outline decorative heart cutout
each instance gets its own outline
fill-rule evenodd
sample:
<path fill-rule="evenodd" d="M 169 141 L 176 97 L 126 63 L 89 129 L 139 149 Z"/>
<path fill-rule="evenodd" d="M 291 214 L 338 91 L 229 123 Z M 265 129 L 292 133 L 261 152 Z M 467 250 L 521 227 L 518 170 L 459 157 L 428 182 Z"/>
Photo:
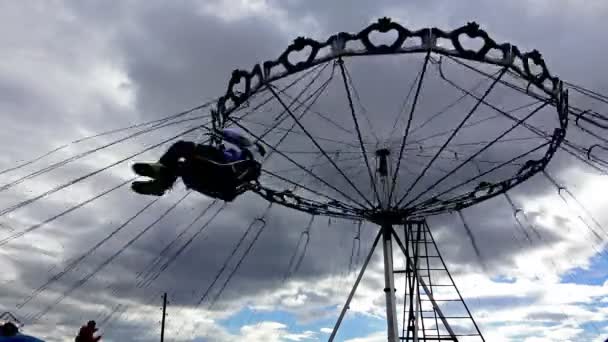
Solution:
<path fill-rule="evenodd" d="M 534 50 L 525 54 L 522 59 L 524 64 L 525 71 L 530 77 L 535 79 L 538 82 L 544 82 L 545 78 L 549 75 L 541 55 L 537 50 Z"/>
<path fill-rule="evenodd" d="M 513 60 L 512 66 L 517 68 L 521 71 L 525 73 L 524 61 L 522 60 L 521 56 L 517 56 L 517 54 Z"/>
<path fill-rule="evenodd" d="M 250 75 L 250 94 L 258 90 L 262 85 L 264 81 L 263 73 L 262 71 L 262 67 L 258 64 L 256 64 L 256 65 L 253 69 Z"/>
<path fill-rule="evenodd" d="M 451 40 L 446 38 L 437 38 L 436 42 L 436 46 L 447 50 L 455 50 L 455 48 Z M 406 40 L 406 44 L 409 44 L 407 43 L 415 37 L 411 37 L 413 38 L 409 38 Z M 418 36 L 417 38 L 420 43 L 418 44 L 421 44 L 421 40 Z"/>
<path fill-rule="evenodd" d="M 247 93 L 247 78 L 244 76 L 242 76 L 238 78 L 238 82 L 232 84 L 231 90 L 235 95 L 239 96 Z"/>
<path fill-rule="evenodd" d="M 529 71 L 531 75 L 535 78 L 540 78 L 538 77 L 542 76 L 543 72 L 544 71 L 542 66 L 535 63 L 529 63 Z"/>
<path fill-rule="evenodd" d="M 317 58 L 320 59 L 327 57 L 329 57 L 333 52 L 332 47 L 331 45 L 327 45 L 317 51 Z"/>
<path fill-rule="evenodd" d="M 225 116 L 228 115 L 236 108 L 236 104 L 232 98 L 226 98 L 224 102 L 224 113 L 221 113 Z"/>
<path fill-rule="evenodd" d="M 367 49 L 366 48 L 362 41 L 357 39 L 355 40 L 348 40 L 345 44 L 345 49 L 352 51 L 364 51 Z"/>
<path fill-rule="evenodd" d="M 314 61 L 321 44 L 311 39 L 301 37 L 297 37 L 294 41 L 279 58 L 279 62 L 290 72 L 295 72 L 305 68 Z M 297 61 L 293 64 L 292 60 Z"/>
<path fill-rule="evenodd" d="M 504 60 L 506 56 L 505 57 L 505 53 L 501 50 L 497 48 L 493 48 L 489 50 L 486 55 L 487 57 L 499 60 Z"/>
<path fill-rule="evenodd" d="M 229 83 L 229 89 L 228 94 L 230 99 L 234 102 L 235 106 L 239 106 L 241 104 L 246 100 L 249 95 L 250 91 L 250 74 L 246 71 L 237 69 L 233 71 L 232 76 Z"/>
<path fill-rule="evenodd" d="M 495 42 L 489 38 L 486 32 L 480 29 L 478 24 L 472 22 L 450 33 L 450 38 L 456 50 L 465 57 L 468 58 L 478 59 L 483 58 L 490 49 L 496 47 Z"/>
<path fill-rule="evenodd" d="M 399 38 L 399 32 L 395 29 L 391 29 L 386 32 L 381 32 L 377 30 L 371 31 L 368 35 L 369 42 L 377 48 L 386 48 L 394 46 L 397 42 Z"/>
<path fill-rule="evenodd" d="M 270 68 L 268 73 L 267 76 L 269 78 L 278 77 L 276 76 L 282 75 L 288 72 L 288 70 L 286 66 L 282 63 L 275 65 Z"/>
<path fill-rule="evenodd" d="M 293 50 L 288 54 L 287 59 L 288 60 L 290 64 L 295 66 L 301 63 L 307 62 L 309 59 L 312 53 L 313 49 L 310 45 L 305 45 L 302 49 L 298 50 Z"/>
<path fill-rule="evenodd" d="M 477 54 L 483 49 L 486 44 L 485 40 L 480 37 L 471 37 L 468 35 L 463 33 L 457 37 L 458 41 L 464 50 Z"/>

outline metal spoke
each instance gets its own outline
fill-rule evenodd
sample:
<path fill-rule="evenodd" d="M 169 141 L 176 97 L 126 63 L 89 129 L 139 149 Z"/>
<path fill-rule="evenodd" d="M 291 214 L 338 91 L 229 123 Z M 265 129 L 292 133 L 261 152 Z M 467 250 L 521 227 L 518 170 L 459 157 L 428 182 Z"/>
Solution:
<path fill-rule="evenodd" d="M 406 142 L 411 124 L 417 105 L 420 93 L 425 76 L 430 56 L 430 51 L 428 51 L 425 58 L 419 80 L 417 86 L 412 105 L 410 111 L 409 116 L 403 137 L 401 144 L 399 155 L 397 161 L 397 165 L 392 178 L 391 183 L 391 188 L 389 194 L 388 205 L 390 206 L 396 185 L 397 177 L 401 163 Z"/>
<path fill-rule="evenodd" d="M 409 100 L 422 73 L 425 69 L 421 69 L 416 76 L 409 87 L 408 90 L 406 97 L 404 100 L 398 113 L 393 124 L 393 127 L 389 135 L 389 140 L 391 139 L 394 133 L 398 126 L 398 124 L 401 119 L 402 115 Z"/>
<path fill-rule="evenodd" d="M 362 102 L 359 94 L 355 85 L 352 77 L 348 69 L 344 68 L 346 79 L 348 82 L 350 89 L 352 89 L 352 94 L 357 102 L 359 108 L 363 117 L 366 121 L 370 128 L 370 132 L 374 138 L 376 145 L 380 141 L 379 137 L 376 135 L 374 127 L 369 117 L 368 112 Z"/>
<path fill-rule="evenodd" d="M 344 127 L 329 117 L 329 115 L 323 113 L 317 110 L 310 110 L 311 113 L 315 114 L 325 121 L 329 123 L 338 129 L 344 132 L 349 134 L 353 134 L 353 132 Z M 282 93 L 288 98 L 293 100 L 293 96 L 292 96 L 286 92 Z M 296 99 L 295 101 L 299 103 L 303 101 L 301 101 Z"/>
<path fill-rule="evenodd" d="M 535 148 L 525 153 L 515 157 L 509 160 L 482 173 L 481 173 L 474 177 L 468 180 L 455 185 L 448 189 L 435 196 L 437 198 L 460 187 L 468 184 L 478 179 L 499 169 L 507 165 L 512 163 L 516 160 L 520 159 L 528 155 L 537 151 L 550 144 L 550 142 L 546 142 Z M 425 203 L 423 202 L 411 207 L 415 208 Z"/>
<path fill-rule="evenodd" d="M 329 183 L 322 178 L 312 172 L 296 161 L 291 158 L 287 155 L 276 149 L 274 145 L 270 144 L 258 136 L 241 124 L 235 121 L 229 117 L 228 120 L 232 121 L 235 125 L 242 129 L 247 133 L 265 145 L 273 151 L 286 159 L 310 175 L 314 178 L 343 196 L 345 198 L 360 206 L 361 208 L 365 209 L 365 205 L 354 199 L 350 196 L 346 194 Z"/>
<path fill-rule="evenodd" d="M 359 148 L 358 144 L 337 140 L 323 137 L 315 136 L 314 135 L 315 139 L 319 140 L 347 146 L 355 148 Z M 267 124 L 255 121 L 249 120 L 241 120 L 246 123 L 251 124 L 258 125 L 264 127 L 271 127 L 273 126 Z M 291 130 L 287 128 L 277 127 L 273 130 L 278 131 L 289 131 Z M 305 136 L 305 134 L 300 132 L 294 131 L 289 133 L 292 134 L 301 136 Z M 356 152 L 359 153 L 361 152 Z"/>
<path fill-rule="evenodd" d="M 349 178 L 336 164 L 328 154 L 324 150 L 315 139 L 301 123 L 300 121 L 292 111 L 287 107 L 285 103 L 282 99 L 274 90 L 271 86 L 268 86 L 269 91 L 273 94 L 278 101 L 286 110 L 288 114 L 292 117 L 295 122 L 310 139 L 313 143 L 319 150 L 328 160 L 332 165 L 344 178 L 361 197 L 371 206 L 374 206 L 367 198 Z"/>
<path fill-rule="evenodd" d="M 502 77 L 508 69 L 504 67 L 501 72 L 497 78 L 493 81 L 491 85 L 473 107 L 457 127 L 455 128 L 450 136 L 443 145 L 442 147 L 427 165 L 423 171 L 416 179 L 397 203 L 396 207 L 398 207 L 409 194 L 414 187 L 420 180 L 428 169 L 434 162 L 441 153 L 443 151 L 466 122 L 475 112 L 485 99 L 491 92 Z"/>
<path fill-rule="evenodd" d="M 288 107 L 288 108 L 295 104 L 300 98 L 314 83 L 319 78 L 321 74 L 329 65 L 327 62 L 312 79 L 299 93 L 295 98 L 292 98 L 292 100 Z M 296 109 L 300 108 L 304 103 L 316 95 L 319 90 L 323 91 L 328 83 L 333 77 L 333 67 L 332 69 L 332 73 L 327 81 L 305 99 L 304 102 L 299 102 Z M 265 133 L 260 137 L 263 138 L 285 121 L 284 117 L 280 120 L 276 120 L 277 122 Z M 286 89 L 278 90 L 282 93 L 286 93 Z M 282 117 L 285 112 L 284 109 L 283 113 L 279 114 L 279 117 Z M 270 101 L 274 96 L 274 92 L 273 95 L 269 99 Z"/>
<path fill-rule="evenodd" d="M 548 105 L 548 102 L 545 102 L 530 113 L 526 116 L 518 121 L 511 127 L 505 131 L 496 138 L 468 158 L 452 170 L 438 180 L 417 196 L 403 206 L 406 207 L 421 197 L 424 193 L 433 189 L 447 178 L 452 175 L 476 157 L 485 151 L 492 146 L 501 139 L 521 125 L 530 118 Z"/>
<path fill-rule="evenodd" d="M 349 86 L 348 87 L 347 77 L 345 69 L 343 60 L 341 58 L 337 61 L 340 68 L 345 89 L 352 117 L 356 128 L 357 134 L 360 144 L 363 155 L 368 171 L 371 183 L 379 205 L 381 204 L 381 200 L 379 194 L 377 190 L 375 179 L 374 179 L 365 147 L 356 115 Z"/>
<path fill-rule="evenodd" d="M 324 197 L 329 200 L 333 202 L 337 202 L 347 208 L 355 210 L 357 208 L 355 208 L 347 204 L 345 204 L 336 199 L 332 197 L 314 190 L 299 183 L 282 176 L 274 172 L 263 169 L 262 168 L 262 172 L 281 180 L 292 185 L 296 187 L 301 188 L 314 194 L 321 197 Z"/>
<path fill-rule="evenodd" d="M 300 115 L 299 119 L 300 118 L 304 117 L 305 114 L 309 112 L 310 108 L 314 105 L 321 95 L 325 90 L 333 78 L 334 74 L 334 68 L 332 68 L 332 73 L 328 79 L 316 90 L 311 95 L 307 100 L 314 97 L 314 98 L 304 109 Z M 280 138 L 278 142 L 275 143 L 274 147 L 278 148 L 281 143 L 287 138 L 289 134 L 293 133 L 293 131 L 296 125 L 293 123 L 290 128 L 286 130 L 284 135 Z M 268 160 L 272 154 L 272 152 L 265 157 L 264 161 Z M 298 105 L 296 109 L 298 109 L 303 105 Z M 284 119 L 280 120 L 283 121 Z"/>

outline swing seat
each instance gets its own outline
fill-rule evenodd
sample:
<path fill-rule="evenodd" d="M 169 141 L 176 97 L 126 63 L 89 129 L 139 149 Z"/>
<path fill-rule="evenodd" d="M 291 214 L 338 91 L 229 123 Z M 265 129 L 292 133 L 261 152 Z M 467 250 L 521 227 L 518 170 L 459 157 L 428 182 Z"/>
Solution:
<path fill-rule="evenodd" d="M 223 163 L 200 156 L 197 156 L 192 160 L 184 162 L 181 167 L 181 172 L 182 179 L 187 188 L 197 191 L 211 197 L 227 201 L 232 201 L 239 195 L 251 189 L 253 182 L 257 181 L 261 173 L 261 164 L 252 159 L 241 160 L 229 163 Z"/>

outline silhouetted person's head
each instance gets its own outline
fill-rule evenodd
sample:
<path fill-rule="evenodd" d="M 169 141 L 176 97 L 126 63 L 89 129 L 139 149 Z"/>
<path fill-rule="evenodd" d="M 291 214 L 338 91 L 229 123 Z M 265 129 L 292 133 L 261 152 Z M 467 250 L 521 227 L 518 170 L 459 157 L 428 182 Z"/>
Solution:
<path fill-rule="evenodd" d="M 6 323 L 0 327 L 0 336 L 14 336 L 18 333 L 18 329 L 16 325 L 11 322 L 8 322 Z"/>
<path fill-rule="evenodd" d="M 97 327 L 96 326 L 96 322 L 93 320 L 89 321 L 88 320 L 87 326 L 93 328 Z"/>

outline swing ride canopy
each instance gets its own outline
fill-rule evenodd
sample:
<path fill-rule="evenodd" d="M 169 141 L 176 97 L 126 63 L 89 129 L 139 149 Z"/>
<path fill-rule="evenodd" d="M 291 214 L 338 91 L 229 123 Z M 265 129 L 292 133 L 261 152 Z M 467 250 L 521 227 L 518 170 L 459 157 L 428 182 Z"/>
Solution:
<path fill-rule="evenodd" d="M 242 129 L 268 148 L 273 156 L 265 159 L 263 176 L 255 192 L 271 202 L 310 213 L 387 223 L 401 223 L 408 218 L 421 217 L 465 208 L 505 192 L 544 169 L 564 139 L 568 121 L 568 104 L 562 81 L 551 75 L 539 51 L 522 52 L 514 45 L 496 42 L 474 22 L 450 32 L 434 28 L 411 31 L 387 18 L 383 18 L 356 34 L 339 33 L 322 42 L 300 36 L 276 59 L 257 64 L 249 71 L 237 70 L 233 72 L 225 95 L 219 98 L 213 118 L 215 126 L 233 126 Z M 356 58 L 376 58 L 389 55 L 419 58 L 421 67 L 409 89 L 397 89 L 407 95 L 396 118 L 377 112 L 370 113 L 363 105 L 350 70 L 358 68 Z M 434 108 L 427 102 L 435 95 L 424 92 L 434 92 L 446 84 L 457 90 L 459 95 L 442 108 Z M 479 75 L 480 80 L 472 89 L 445 71 L 446 63 Z M 395 32 L 388 42 L 374 43 L 374 36 Z M 481 45 L 473 48 L 463 45 L 464 38 L 481 40 Z M 306 151 L 291 151 L 285 146 L 310 146 Z M 297 153 L 318 156 L 305 162 Z M 280 114 L 270 114 L 268 108 L 273 106 Z M 531 122 L 543 122 L 543 127 L 532 126 Z M 383 139 L 378 137 L 389 130 L 391 134 Z M 333 109 L 320 111 L 324 103 Z M 383 152 L 388 159 L 382 161 L 379 157 Z M 346 104 L 341 107 L 337 106 L 338 99 Z M 251 124 L 253 112 L 258 119 Z"/>

